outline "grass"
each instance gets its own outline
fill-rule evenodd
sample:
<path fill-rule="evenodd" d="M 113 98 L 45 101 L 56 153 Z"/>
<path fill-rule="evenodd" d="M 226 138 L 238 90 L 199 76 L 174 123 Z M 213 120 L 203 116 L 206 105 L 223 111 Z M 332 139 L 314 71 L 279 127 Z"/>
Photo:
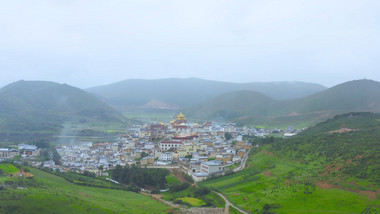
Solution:
<path fill-rule="evenodd" d="M 116 184 L 106 181 L 105 178 L 99 177 L 94 178 L 75 173 L 69 172 L 51 172 L 54 174 L 64 178 L 67 180 L 71 181 L 76 184 L 78 183 L 85 184 L 94 185 L 98 186 L 111 187 L 120 188 L 120 186 Z"/>
<path fill-rule="evenodd" d="M 166 176 L 166 180 L 168 185 L 170 186 L 174 184 L 179 184 L 180 182 L 177 177 L 173 176 L 175 175 L 168 174 L 170 175 Z"/>
<path fill-rule="evenodd" d="M 235 207 L 229 206 L 229 214 L 241 214 L 241 212 L 234 208 Z"/>
<path fill-rule="evenodd" d="M 201 199 L 190 197 L 184 197 L 182 198 L 177 198 L 179 199 L 183 201 L 183 202 L 187 202 L 188 203 L 192 206 L 196 207 L 200 207 L 204 205 L 206 205 L 206 203 Z"/>
<path fill-rule="evenodd" d="M 239 166 L 240 165 L 240 161 L 239 163 L 236 163 L 232 165 L 226 167 L 226 168 L 231 169 L 233 169 Z"/>
<path fill-rule="evenodd" d="M 323 189 L 315 185 L 319 178 L 315 175 L 320 169 L 313 165 L 306 165 L 293 161 L 287 159 L 283 159 L 261 150 L 260 152 L 253 153 L 247 164 L 248 168 L 231 176 L 227 176 L 200 183 L 200 185 L 211 187 L 216 189 L 226 195 L 230 201 L 243 208 L 252 212 L 256 210 L 261 211 L 266 204 L 271 205 L 278 208 L 271 210 L 277 213 L 303 213 L 312 211 L 316 213 L 334 212 L 343 213 L 360 213 L 369 207 L 373 206 L 380 208 L 380 199 L 372 199 L 358 193 L 338 188 L 333 188 Z"/>
<path fill-rule="evenodd" d="M 191 186 L 186 189 L 178 192 L 170 192 L 172 191 L 166 192 L 160 194 L 163 195 L 163 199 L 169 201 L 174 201 L 183 198 L 195 198 L 194 196 L 194 192 L 196 189 L 196 187 L 193 187 Z M 210 192 L 209 194 L 202 196 L 202 197 L 198 199 L 201 200 L 206 203 L 205 204 L 206 206 L 207 202 L 208 202 L 210 206 L 217 207 L 223 207 L 225 206 L 225 202 L 223 198 L 220 197 L 220 196 L 213 192 Z"/>
<path fill-rule="evenodd" d="M 146 196 L 132 192 L 82 186 L 73 184 L 60 177 L 50 174 L 31 167 L 31 173 L 33 174 L 36 181 L 40 186 L 19 190 L 6 189 L 7 192 L 2 191 L 0 203 L 0 213 L 88 213 L 164 213 L 170 208 Z"/>
<path fill-rule="evenodd" d="M 0 170 L 4 171 L 3 172 L 3 173 L 8 174 L 12 174 L 18 172 L 19 170 L 18 168 L 11 164 L 5 163 L 1 164 L 0 165 Z"/>

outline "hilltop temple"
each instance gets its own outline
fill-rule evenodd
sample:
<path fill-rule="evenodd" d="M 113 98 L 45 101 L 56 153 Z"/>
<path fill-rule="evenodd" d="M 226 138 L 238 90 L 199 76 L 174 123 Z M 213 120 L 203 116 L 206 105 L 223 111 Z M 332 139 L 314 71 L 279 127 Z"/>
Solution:
<path fill-rule="evenodd" d="M 176 117 L 176 119 L 172 121 L 171 122 L 171 123 L 173 126 L 178 125 L 186 125 L 187 121 L 186 117 L 181 113 L 179 113 Z"/>

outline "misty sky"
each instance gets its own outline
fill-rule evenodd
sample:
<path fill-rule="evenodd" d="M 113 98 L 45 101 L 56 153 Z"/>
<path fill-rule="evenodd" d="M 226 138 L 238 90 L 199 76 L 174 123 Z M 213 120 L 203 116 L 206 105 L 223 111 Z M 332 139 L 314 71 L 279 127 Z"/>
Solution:
<path fill-rule="evenodd" d="M 61 0 L 23 0 L 2 1 L 0 9 L 0 87 L 20 79 L 31 80 L 47 80 L 69 84 L 82 88 L 110 83 L 126 79 L 152 79 L 174 77 L 184 78 L 189 77 L 235 82 L 278 81 L 300 81 L 320 83 L 328 87 L 349 80 L 366 78 L 380 81 L 380 0 L 273 0 L 229 1 L 217 0 L 213 1 L 155 0 L 149 1 L 137 0 L 133 1 Z"/>

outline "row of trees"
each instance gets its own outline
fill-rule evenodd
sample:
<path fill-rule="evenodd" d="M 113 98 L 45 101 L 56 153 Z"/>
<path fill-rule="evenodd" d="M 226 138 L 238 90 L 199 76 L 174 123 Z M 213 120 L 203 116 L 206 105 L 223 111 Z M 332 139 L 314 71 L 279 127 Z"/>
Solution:
<path fill-rule="evenodd" d="M 128 185 L 136 185 L 143 188 L 144 187 L 164 188 L 167 184 L 166 177 L 170 172 L 166 169 L 158 169 L 142 168 L 135 166 L 127 166 L 123 167 L 118 164 L 112 172 L 112 179 L 113 179 L 123 184 Z"/>

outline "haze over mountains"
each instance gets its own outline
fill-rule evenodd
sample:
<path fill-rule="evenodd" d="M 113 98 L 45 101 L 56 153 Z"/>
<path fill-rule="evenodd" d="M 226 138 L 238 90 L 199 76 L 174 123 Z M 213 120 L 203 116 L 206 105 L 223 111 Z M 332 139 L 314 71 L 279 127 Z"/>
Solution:
<path fill-rule="evenodd" d="M 250 91 L 241 91 L 233 92 L 217 96 L 207 100 L 189 109 L 187 113 L 193 117 L 212 120 L 221 119 L 245 124 L 249 123 L 262 122 L 277 123 L 282 124 L 286 123 L 290 124 L 310 120 L 308 121 L 316 120 L 320 121 L 337 114 L 354 111 L 361 111 L 380 112 L 380 83 L 372 80 L 356 80 L 343 83 L 323 91 L 307 97 L 291 100 L 274 100 L 263 94 Z"/>
<path fill-rule="evenodd" d="M 117 121 L 121 121 L 122 116 L 115 110 L 94 96 L 80 89 L 64 84 L 60 84 L 52 82 L 42 81 L 20 81 L 10 84 L 0 89 L 0 127 L 2 131 L 22 132 L 29 131 L 39 131 L 43 130 L 49 132 L 54 132 L 60 129 L 63 123 L 69 121 L 73 121 L 79 123 L 83 123 L 91 121 L 102 122 Z"/>
<path fill-rule="evenodd" d="M 318 84 L 297 82 L 261 83 L 230 83 L 204 80 L 191 78 L 193 79 L 132 80 L 127 80 L 110 85 L 91 88 L 86 91 L 65 84 L 43 81 L 19 81 L 8 85 L 0 89 L 0 127 L 2 131 L 19 132 L 34 131 L 55 132 L 62 128 L 62 124 L 67 121 L 76 123 L 97 122 L 119 122 L 125 119 L 121 111 L 145 108 L 150 109 L 171 109 L 175 111 L 184 111 L 190 118 L 202 120 L 215 120 L 236 122 L 240 124 L 294 125 L 305 123 L 313 124 L 337 114 L 354 111 L 361 111 L 380 112 L 380 83 L 372 80 L 357 80 L 344 83 L 328 89 Z M 117 107 L 120 112 L 110 106 Z"/>
<path fill-rule="evenodd" d="M 316 83 L 293 82 L 273 82 L 263 83 L 259 82 L 245 83 L 236 83 L 222 82 L 192 78 L 187 79 L 172 78 L 168 79 L 148 80 L 126 80 L 108 85 L 90 88 L 87 91 L 96 95 L 103 99 L 108 103 L 122 109 L 129 109 L 146 107 L 153 108 L 179 109 L 193 106 L 211 97 L 225 93 L 242 90 L 247 90 L 260 92 L 276 100 L 282 100 L 293 99 L 303 97 L 325 90 L 327 88 Z"/>

